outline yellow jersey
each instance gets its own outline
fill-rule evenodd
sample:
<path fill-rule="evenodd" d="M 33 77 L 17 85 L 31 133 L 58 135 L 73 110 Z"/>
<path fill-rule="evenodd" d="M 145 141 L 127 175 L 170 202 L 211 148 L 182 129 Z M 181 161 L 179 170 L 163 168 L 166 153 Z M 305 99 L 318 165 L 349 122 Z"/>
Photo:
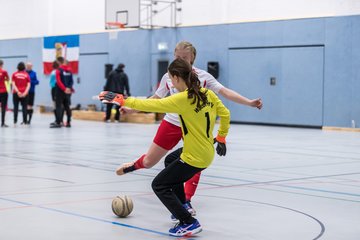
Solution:
<path fill-rule="evenodd" d="M 194 99 L 188 99 L 188 90 L 160 99 L 137 99 L 130 97 L 125 100 L 125 106 L 135 109 L 143 111 L 165 113 L 178 113 L 181 124 L 184 144 L 181 159 L 190 165 L 199 168 L 205 168 L 209 166 L 213 160 L 214 156 L 213 131 L 217 115 L 220 117 L 220 126 L 218 131 L 218 135 L 226 138 L 230 124 L 230 111 L 224 106 L 222 102 L 214 92 L 201 88 L 202 93 L 203 92 L 207 91 L 206 95 L 208 100 L 207 104 L 197 107 L 197 103 L 191 104 Z"/>

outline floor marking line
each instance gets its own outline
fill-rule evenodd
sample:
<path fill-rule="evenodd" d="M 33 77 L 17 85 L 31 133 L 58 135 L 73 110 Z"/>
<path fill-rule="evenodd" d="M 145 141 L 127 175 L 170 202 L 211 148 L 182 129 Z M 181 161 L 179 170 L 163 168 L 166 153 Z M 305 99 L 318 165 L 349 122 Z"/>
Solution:
<path fill-rule="evenodd" d="M 46 210 L 60 213 L 72 216 L 80 217 L 86 219 L 88 219 L 100 222 L 109 223 L 111 224 L 120 226 L 134 229 L 152 233 L 159 235 L 169 236 L 169 234 L 167 233 L 161 232 L 154 230 L 135 226 L 114 221 L 88 216 L 77 213 L 62 210 L 53 208 L 51 208 L 39 205 L 35 205 L 30 203 L 4 198 L 0 197 L 0 199 L 6 201 L 24 205 L 27 206 L 33 206 L 33 207 Z"/>
<path fill-rule="evenodd" d="M 224 197 L 209 195 L 200 195 L 199 193 L 199 196 L 214 198 L 217 198 L 230 200 L 241 201 L 259 204 L 275 207 L 284 209 L 292 211 L 306 216 L 312 219 L 317 222 L 320 226 L 320 233 L 312 240 L 316 240 L 318 239 L 324 234 L 325 230 L 325 225 L 319 220 L 313 216 L 304 212 L 291 208 L 283 206 L 270 203 L 256 201 L 243 199 L 238 198 Z"/>

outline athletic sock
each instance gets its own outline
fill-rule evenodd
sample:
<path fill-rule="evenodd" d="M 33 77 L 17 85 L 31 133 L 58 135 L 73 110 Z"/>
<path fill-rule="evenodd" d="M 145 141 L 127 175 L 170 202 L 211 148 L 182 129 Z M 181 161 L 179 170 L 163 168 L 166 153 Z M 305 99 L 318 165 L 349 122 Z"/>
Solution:
<path fill-rule="evenodd" d="M 198 183 L 200 179 L 201 172 L 198 172 L 190 179 L 186 182 L 184 188 L 186 199 L 186 201 L 190 201 L 193 195 L 194 195 L 198 185 Z"/>
<path fill-rule="evenodd" d="M 146 155 L 145 154 L 143 155 L 135 162 L 134 166 L 136 170 L 138 169 L 145 168 L 143 164 L 143 161 Z"/>

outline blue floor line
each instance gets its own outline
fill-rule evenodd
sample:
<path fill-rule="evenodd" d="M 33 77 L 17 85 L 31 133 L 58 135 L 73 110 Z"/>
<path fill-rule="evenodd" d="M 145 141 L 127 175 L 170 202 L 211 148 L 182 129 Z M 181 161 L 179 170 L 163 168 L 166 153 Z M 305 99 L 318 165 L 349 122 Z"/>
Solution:
<path fill-rule="evenodd" d="M 122 223 L 108 220 L 89 216 L 84 215 L 72 212 L 70 212 L 58 209 L 46 207 L 45 206 L 35 205 L 30 203 L 18 201 L 10 199 L 0 197 L 0 199 L 6 201 L 23 205 L 27 206 L 31 206 L 37 208 L 46 210 L 60 213 L 73 216 L 80 217 L 86 219 L 88 219 L 100 222 L 109 223 L 111 224 L 120 226 L 130 228 L 147 232 L 153 233 L 158 235 L 169 236 L 169 234 L 167 233 L 157 231 L 149 229 L 139 227 Z"/>

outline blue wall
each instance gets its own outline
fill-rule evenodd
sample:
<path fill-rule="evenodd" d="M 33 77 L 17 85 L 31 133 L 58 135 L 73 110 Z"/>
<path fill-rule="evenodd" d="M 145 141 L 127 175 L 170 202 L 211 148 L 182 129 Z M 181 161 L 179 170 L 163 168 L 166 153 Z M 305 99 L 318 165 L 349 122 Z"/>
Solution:
<path fill-rule="evenodd" d="M 130 78 L 131 94 L 137 96 L 146 96 L 152 94 L 157 82 L 157 61 L 162 60 L 172 61 L 174 47 L 178 41 L 185 40 L 192 42 L 199 51 L 194 65 L 205 70 L 209 61 L 217 61 L 220 65 L 219 81 L 225 85 L 235 89 L 245 96 L 251 98 L 262 97 L 264 101 L 264 111 L 258 111 L 223 100 L 233 113 L 233 121 L 306 125 L 350 127 L 351 119 L 360 125 L 360 16 L 345 17 L 323 18 L 234 24 L 149 30 L 127 31 L 80 35 L 80 70 L 79 79 L 75 85 L 78 90 L 74 96 L 73 104 L 80 103 L 85 106 L 96 102 L 90 98 L 105 84 L 103 63 L 112 63 L 116 65 L 121 62 L 127 65 L 125 69 Z M 42 70 L 41 54 L 42 48 L 42 38 L 10 40 L 0 41 L 0 58 L 5 60 L 5 68 L 12 74 L 19 60 L 28 60 L 33 62 L 34 70 L 38 72 L 41 82 L 37 89 L 36 104 L 51 105 L 48 82 L 48 78 L 41 74 Z M 294 91 L 301 86 L 301 80 L 316 70 L 306 67 L 306 58 L 316 58 L 317 69 L 324 72 L 316 71 L 316 79 L 313 84 L 311 79 L 306 83 L 310 91 L 303 90 L 302 94 L 291 100 L 294 104 L 303 104 L 305 110 L 291 111 L 285 107 L 290 94 L 276 94 Z M 240 64 L 258 68 L 264 79 L 238 79 L 254 76 L 254 71 L 236 69 Z M 277 90 L 269 87 L 269 73 L 278 74 Z M 301 47 L 318 49 L 314 53 L 298 54 L 294 49 L 301 49 Z M 277 52 L 269 56 L 269 61 L 260 61 L 253 56 L 263 56 L 263 52 Z M 167 42 L 168 50 L 159 52 L 156 45 L 160 42 Z M 236 54 L 247 52 L 252 49 L 256 50 L 253 55 Z M 314 99 L 316 107 L 311 107 L 311 99 Z M 291 73 L 299 77 L 290 80 Z M 291 61 L 292 56 L 298 61 Z M 314 98 L 314 90 L 318 95 Z M 307 117 L 302 120 L 305 113 Z"/>
<path fill-rule="evenodd" d="M 360 77 L 359 73 L 360 49 L 359 50 L 360 38 L 359 32 L 360 24 L 360 17 L 349 17 L 345 18 L 335 18 L 327 19 L 326 24 L 326 33 L 325 37 L 326 53 L 324 95 L 324 125 L 334 126 L 350 126 L 350 119 L 356 120 L 357 124 L 360 124 L 359 114 L 360 102 Z"/>

